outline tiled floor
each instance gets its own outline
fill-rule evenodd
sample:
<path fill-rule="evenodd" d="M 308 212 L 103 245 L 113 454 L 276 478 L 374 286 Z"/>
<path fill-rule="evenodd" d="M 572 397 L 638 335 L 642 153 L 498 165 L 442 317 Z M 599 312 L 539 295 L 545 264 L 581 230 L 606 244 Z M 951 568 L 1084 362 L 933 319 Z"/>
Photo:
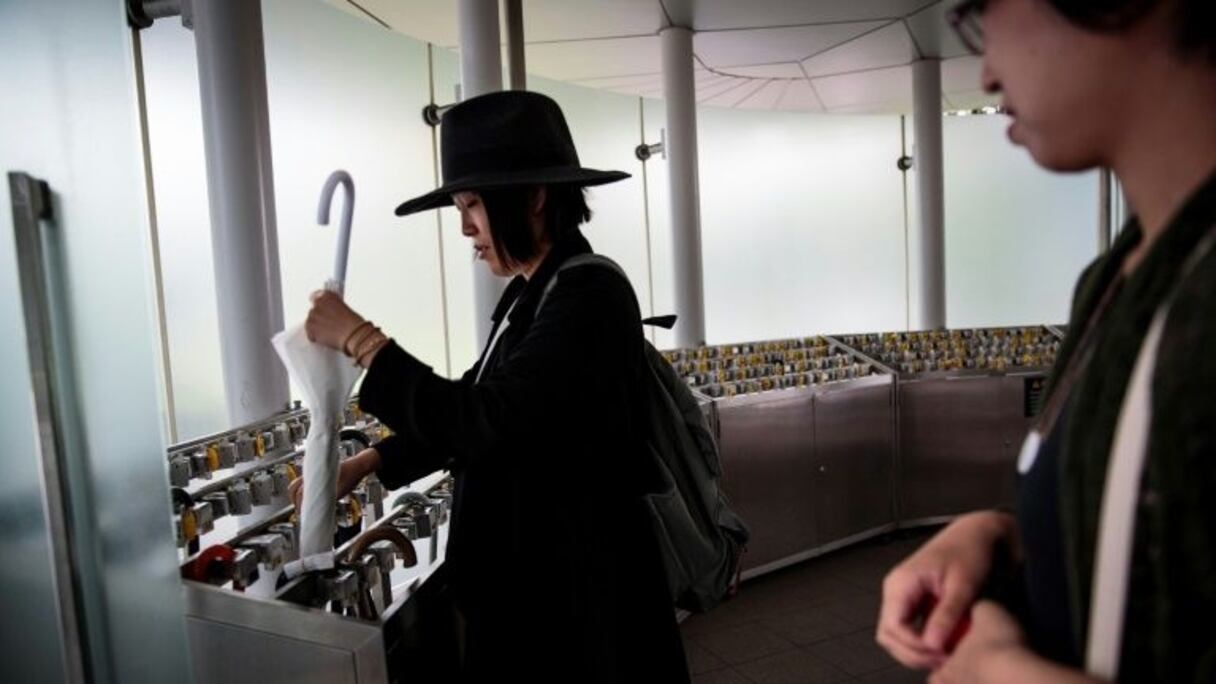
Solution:
<path fill-rule="evenodd" d="M 874 643 L 874 630 L 879 604 L 880 582 L 888 569 L 920 545 L 930 533 L 920 532 L 871 541 L 746 582 L 738 597 L 706 614 L 688 617 L 681 626 L 694 684 L 772 683 L 831 684 L 838 682 L 901 683 L 925 681 L 925 674 L 903 669 Z"/>

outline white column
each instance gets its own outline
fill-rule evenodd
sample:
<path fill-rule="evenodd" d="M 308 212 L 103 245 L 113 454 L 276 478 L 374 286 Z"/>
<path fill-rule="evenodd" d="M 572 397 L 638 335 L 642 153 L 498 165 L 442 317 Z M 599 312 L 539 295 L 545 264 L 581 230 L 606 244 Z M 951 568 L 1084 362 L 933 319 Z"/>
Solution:
<path fill-rule="evenodd" d="M 503 0 L 503 14 L 506 23 L 505 28 L 508 53 L 509 88 L 513 90 L 526 90 L 526 66 L 522 0 Z"/>
<path fill-rule="evenodd" d="M 272 335 L 284 328 L 271 161 L 261 4 L 244 0 L 193 0 L 191 6 L 200 86 L 222 360 L 229 417 L 233 426 L 261 420 L 286 408 L 289 400 L 288 376 L 269 342 Z"/>
<path fill-rule="evenodd" d="M 461 80 L 461 98 L 466 99 L 487 93 L 502 90 L 502 68 L 500 46 L 499 3 L 491 0 L 458 0 L 458 15 L 460 36 Z M 492 322 L 491 317 L 507 281 L 492 274 L 484 264 L 476 263 L 474 270 L 474 300 L 475 332 L 479 345 L 488 343 Z"/>
<path fill-rule="evenodd" d="M 703 345 L 706 340 L 701 248 L 695 84 L 693 67 L 692 30 L 681 27 L 670 27 L 661 30 L 664 98 L 666 102 L 666 120 L 667 126 L 665 146 L 669 165 L 668 174 L 673 237 L 675 312 L 679 317 L 674 331 L 676 345 L 683 348 Z"/>
<path fill-rule="evenodd" d="M 917 285 L 917 296 L 920 303 L 921 319 L 919 327 L 923 329 L 940 329 L 946 326 L 944 211 L 941 82 L 940 59 L 925 59 L 912 63 L 914 101 L 914 167 L 916 174 L 919 206 L 920 279 Z"/>

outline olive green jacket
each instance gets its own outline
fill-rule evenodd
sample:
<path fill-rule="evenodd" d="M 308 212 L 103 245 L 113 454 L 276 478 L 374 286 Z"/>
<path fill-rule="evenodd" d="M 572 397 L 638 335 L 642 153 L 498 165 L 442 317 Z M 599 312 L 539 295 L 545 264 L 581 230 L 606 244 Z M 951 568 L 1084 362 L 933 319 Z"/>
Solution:
<path fill-rule="evenodd" d="M 1143 339 L 1160 304 L 1174 296 L 1152 383 L 1152 418 L 1148 457 L 1140 490 L 1120 672 L 1120 681 L 1216 682 L 1216 249 L 1180 280 L 1183 263 L 1216 223 L 1216 178 L 1214 174 L 1184 205 L 1098 321 L 1092 359 L 1072 389 L 1074 400 L 1063 438 L 1060 462 L 1060 511 L 1076 644 L 1087 642 L 1091 583 L 1107 463 L 1124 394 Z M 1076 288 L 1068 334 L 1053 372 L 1053 382 L 1077 351 L 1078 340 L 1100 299 L 1119 271 L 1123 258 L 1141 239 L 1140 225 L 1133 219 L 1110 250 L 1085 269 Z"/>

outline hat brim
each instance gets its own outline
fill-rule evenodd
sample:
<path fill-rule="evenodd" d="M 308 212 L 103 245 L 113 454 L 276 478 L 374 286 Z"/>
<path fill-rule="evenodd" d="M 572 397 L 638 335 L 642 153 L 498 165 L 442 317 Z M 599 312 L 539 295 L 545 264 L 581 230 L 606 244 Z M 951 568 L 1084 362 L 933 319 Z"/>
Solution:
<path fill-rule="evenodd" d="M 632 175 L 619 171 L 606 171 L 584 168 L 556 167 L 547 169 L 530 169 L 508 174 L 476 174 L 454 180 L 428 193 L 402 203 L 395 210 L 396 216 L 404 216 L 421 211 L 453 205 L 451 195 L 458 192 L 474 190 L 507 187 L 520 185 L 571 184 L 582 186 L 596 186 L 627 179 Z"/>

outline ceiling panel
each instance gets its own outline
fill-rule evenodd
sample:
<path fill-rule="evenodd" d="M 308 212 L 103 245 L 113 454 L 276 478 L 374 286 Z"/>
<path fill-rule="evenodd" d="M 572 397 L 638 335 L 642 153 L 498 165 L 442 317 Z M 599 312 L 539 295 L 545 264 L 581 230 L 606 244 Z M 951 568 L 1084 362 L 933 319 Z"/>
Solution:
<path fill-rule="evenodd" d="M 729 102 L 742 97 L 751 89 L 756 88 L 759 82 L 754 79 L 727 77 L 717 84 L 697 91 L 696 96 L 698 104 Z"/>
<path fill-rule="evenodd" d="M 719 67 L 714 69 L 722 73 L 743 77 L 766 78 L 804 78 L 804 75 L 798 63 L 794 62 L 779 63 L 766 65 L 739 67 Z"/>
<path fill-rule="evenodd" d="M 947 94 L 947 96 L 954 109 L 973 109 L 988 106 L 994 106 L 999 105 L 999 96 L 990 95 L 979 90 L 974 90 Z"/>
<path fill-rule="evenodd" d="M 693 0 L 662 0 L 675 20 L 679 19 L 681 5 L 689 5 L 693 28 L 699 31 L 710 30 L 812 24 L 827 22 L 856 21 L 904 17 L 924 7 L 932 0 L 805 0 L 793 2 L 789 0 Z"/>
<path fill-rule="evenodd" d="M 657 0 L 526 0 L 523 4 L 525 42 L 537 42 L 656 34 L 665 24 L 662 10 Z M 410 4 L 415 0 L 396 0 L 401 4 Z M 454 0 L 447 0 L 454 5 Z"/>
<path fill-rule="evenodd" d="M 728 84 L 735 84 L 739 82 L 739 78 L 707 71 L 702 71 L 697 73 L 695 88 L 698 98 L 706 94 L 720 90 Z"/>
<path fill-rule="evenodd" d="M 683 4 L 696 30 L 694 48 L 701 62 L 724 73 L 696 70 L 697 101 L 714 105 L 815 111 L 823 109 L 814 87 L 830 111 L 910 108 L 911 74 L 904 66 L 919 53 L 943 54 L 943 90 L 968 106 L 984 106 L 998 99 L 978 92 L 979 59 L 965 55 L 965 51 L 944 20 L 950 1 L 916 0 L 664 0 L 603 0 L 526 0 L 524 7 L 528 70 L 541 76 L 624 93 L 662 96 L 661 43 L 655 32 L 665 23 L 663 6 L 679 15 Z M 442 46 L 458 44 L 457 0 L 357 0 L 360 5 L 398 32 Z M 354 16 L 367 16 L 349 0 L 324 0 Z M 813 85 L 802 78 L 804 71 L 816 79 Z"/>
<path fill-rule="evenodd" d="M 716 67 L 745 66 L 799 61 L 817 52 L 842 43 L 879 25 L 873 22 L 860 22 L 823 26 L 793 27 L 700 33 L 694 35 L 694 50 L 707 66 Z"/>
<path fill-rule="evenodd" d="M 397 0 L 358 0 L 358 4 L 399 32 L 426 41 L 448 47 L 455 46 L 458 42 L 458 27 L 455 0 L 411 0 L 404 2 Z M 329 4 L 352 6 L 348 0 L 328 0 Z"/>
<path fill-rule="evenodd" d="M 813 77 L 909 64 L 915 57 L 915 48 L 907 31 L 899 21 L 890 24 L 806 61 L 801 62 L 809 77 Z"/>
<path fill-rule="evenodd" d="M 775 110 L 779 101 L 794 81 L 786 79 L 772 80 L 766 85 L 736 104 L 735 108 L 744 109 Z"/>
<path fill-rule="evenodd" d="M 739 87 L 730 89 L 718 95 L 711 96 L 704 99 L 698 98 L 698 103 L 710 106 L 732 107 L 756 94 L 761 90 L 769 86 L 772 81 L 757 79 L 740 79 L 744 82 Z"/>
<path fill-rule="evenodd" d="M 810 83 L 804 79 L 799 81 L 790 81 L 788 88 L 781 97 L 778 104 L 778 109 L 801 111 L 823 111 L 822 106 Z"/>
<path fill-rule="evenodd" d="M 528 71 L 559 80 L 584 80 L 597 77 L 631 75 L 651 73 L 661 69 L 661 55 L 659 38 L 655 36 L 556 43 L 530 44 L 526 46 L 526 59 Z"/>
<path fill-rule="evenodd" d="M 833 114 L 850 114 L 854 115 L 875 114 L 887 114 L 891 115 L 906 114 L 910 109 L 910 103 L 902 101 L 895 101 L 875 103 L 870 103 L 830 109 L 829 112 Z"/>
<path fill-rule="evenodd" d="M 642 74 L 593 78 L 572 80 L 571 82 L 576 84 L 594 88 L 601 88 L 614 89 L 622 87 L 637 87 L 645 85 L 662 84 L 662 74 L 655 73 L 653 74 Z"/>
<path fill-rule="evenodd" d="M 982 58 L 971 56 L 942 60 L 942 86 L 943 92 L 949 93 L 980 90 L 982 63 Z"/>
<path fill-rule="evenodd" d="M 957 57 L 970 54 L 949 25 L 946 16 L 953 2 L 939 2 L 908 18 L 907 23 L 917 44 L 925 56 L 945 58 Z"/>
<path fill-rule="evenodd" d="M 907 66 L 897 67 L 846 75 L 819 78 L 815 79 L 815 86 L 828 109 L 834 111 L 838 109 L 868 104 L 892 102 L 911 103 L 912 95 L 911 68 Z"/>

